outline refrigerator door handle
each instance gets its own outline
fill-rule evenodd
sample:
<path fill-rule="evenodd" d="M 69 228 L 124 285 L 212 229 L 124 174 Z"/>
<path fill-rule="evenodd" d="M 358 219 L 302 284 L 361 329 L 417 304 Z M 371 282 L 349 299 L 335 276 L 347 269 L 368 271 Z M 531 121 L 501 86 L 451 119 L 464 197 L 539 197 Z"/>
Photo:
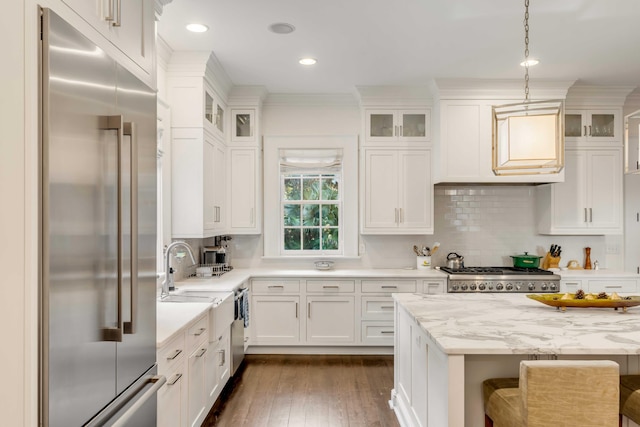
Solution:
<path fill-rule="evenodd" d="M 122 342 L 123 325 L 122 306 L 122 280 L 123 276 L 122 259 L 122 202 L 122 146 L 124 135 L 123 115 L 114 115 L 112 116 L 100 116 L 100 130 L 116 130 L 117 140 L 117 152 L 116 156 L 117 160 L 117 226 L 117 239 L 116 254 L 117 264 L 117 327 L 102 327 L 102 341 L 109 341 Z"/>
<path fill-rule="evenodd" d="M 139 397 L 113 424 L 110 424 L 111 427 L 120 427 L 125 426 L 130 419 L 139 409 L 143 405 L 150 399 L 154 397 L 158 391 L 167 381 L 165 375 L 151 375 L 146 377 L 143 383 L 136 393 L 140 392 L 144 388 L 151 384 L 153 385 Z M 121 408 L 135 398 L 135 395 L 125 401 L 116 403 L 107 407 L 82 427 L 96 427 L 104 425 L 114 417 Z"/>
<path fill-rule="evenodd" d="M 136 124 L 132 122 L 123 122 L 123 136 L 130 136 L 130 226 L 131 230 L 130 249 L 131 258 L 130 263 L 131 272 L 130 301 L 130 321 L 123 323 L 124 334 L 136 334 L 136 328 L 137 311 L 138 303 L 137 299 L 138 291 L 138 145 L 136 131 Z"/>

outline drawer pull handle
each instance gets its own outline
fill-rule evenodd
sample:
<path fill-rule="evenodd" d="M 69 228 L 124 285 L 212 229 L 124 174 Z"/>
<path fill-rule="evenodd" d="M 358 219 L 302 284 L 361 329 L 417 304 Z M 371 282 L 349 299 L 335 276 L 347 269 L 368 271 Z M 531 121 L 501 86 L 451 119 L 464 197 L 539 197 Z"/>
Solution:
<path fill-rule="evenodd" d="M 339 289 L 340 286 L 338 285 L 323 285 L 323 288 L 327 289 L 332 288 Z"/>
<path fill-rule="evenodd" d="M 168 382 L 167 380 L 167 385 L 171 386 L 172 385 L 179 381 L 182 376 L 182 374 L 180 373 L 176 373 Z"/>
<path fill-rule="evenodd" d="M 280 288 L 284 288 L 284 286 L 282 285 L 269 285 L 268 287 L 269 289 Z"/>
<path fill-rule="evenodd" d="M 206 353 L 207 349 L 205 348 L 201 348 L 195 356 L 196 357 L 198 358 L 203 356 Z"/>
<path fill-rule="evenodd" d="M 395 285 L 382 285 L 381 288 L 384 289 L 397 289 L 397 286 Z"/>
<path fill-rule="evenodd" d="M 623 287 L 620 285 L 608 285 L 604 287 L 607 289 L 620 289 Z"/>
<path fill-rule="evenodd" d="M 198 331 L 194 332 L 193 336 L 199 336 L 206 331 L 206 328 L 202 328 L 198 329 Z"/>
<path fill-rule="evenodd" d="M 394 334 L 394 331 L 388 331 L 384 330 L 379 332 L 382 334 Z"/>
<path fill-rule="evenodd" d="M 178 349 L 177 350 L 176 349 L 172 355 L 167 357 L 167 360 L 173 360 L 177 358 L 182 352 L 182 350 Z"/>
<path fill-rule="evenodd" d="M 394 309 L 394 306 L 381 306 L 380 308 L 384 310 Z"/>

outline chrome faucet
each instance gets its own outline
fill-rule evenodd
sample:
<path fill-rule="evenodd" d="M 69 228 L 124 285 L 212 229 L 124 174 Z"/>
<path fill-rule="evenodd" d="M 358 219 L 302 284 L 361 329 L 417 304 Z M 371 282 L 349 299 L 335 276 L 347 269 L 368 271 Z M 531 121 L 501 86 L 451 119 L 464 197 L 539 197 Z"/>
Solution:
<path fill-rule="evenodd" d="M 194 265 L 197 263 L 193 254 L 193 250 L 190 245 L 185 242 L 181 241 L 175 241 L 168 245 L 165 251 L 165 279 L 162 284 L 161 299 L 169 295 L 169 290 L 174 287 L 173 274 L 171 271 L 170 261 L 171 257 L 171 251 L 176 247 L 181 246 L 186 249 L 190 256 L 191 260 Z"/>

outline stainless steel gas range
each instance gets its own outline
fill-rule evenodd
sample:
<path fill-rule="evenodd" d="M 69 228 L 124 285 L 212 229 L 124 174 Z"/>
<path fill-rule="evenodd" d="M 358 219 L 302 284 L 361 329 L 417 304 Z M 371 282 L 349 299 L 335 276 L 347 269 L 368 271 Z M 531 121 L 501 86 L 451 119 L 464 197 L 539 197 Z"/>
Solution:
<path fill-rule="evenodd" d="M 560 276 L 550 271 L 535 268 L 531 269 L 511 267 L 465 267 L 457 269 L 453 269 L 441 266 L 440 270 L 449 274 L 447 292 L 454 293 L 489 293 L 493 292 L 506 293 L 551 293 L 558 292 L 560 288 Z"/>

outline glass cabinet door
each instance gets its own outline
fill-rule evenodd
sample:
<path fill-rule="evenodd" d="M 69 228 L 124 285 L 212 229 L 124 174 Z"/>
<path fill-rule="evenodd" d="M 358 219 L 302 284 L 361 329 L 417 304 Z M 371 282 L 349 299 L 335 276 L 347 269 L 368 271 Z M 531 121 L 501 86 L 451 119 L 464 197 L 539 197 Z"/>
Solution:
<path fill-rule="evenodd" d="M 377 110 L 379 111 L 371 111 L 367 112 L 367 137 L 371 140 L 392 140 L 396 137 L 395 122 L 395 112 L 393 111 Z"/>
<path fill-rule="evenodd" d="M 219 103 L 216 105 L 215 124 L 216 128 L 222 133 L 224 133 L 224 110 Z"/>
<path fill-rule="evenodd" d="M 209 93 L 205 92 L 205 118 L 208 122 L 213 123 L 213 99 Z"/>
<path fill-rule="evenodd" d="M 586 127 L 585 125 L 583 134 L 583 118 L 583 114 L 579 112 L 577 113 L 573 113 L 567 112 L 565 115 L 565 137 L 573 139 L 576 138 L 580 138 L 586 134 Z"/>
<path fill-rule="evenodd" d="M 430 138 L 430 114 L 429 110 L 404 110 L 398 112 L 398 119 L 400 127 L 399 138 L 402 141 L 428 141 Z"/>
<path fill-rule="evenodd" d="M 614 110 L 604 109 L 602 110 L 567 110 L 565 113 L 565 141 L 572 142 L 589 142 L 594 143 L 621 142 L 623 138 L 619 113 Z"/>
<path fill-rule="evenodd" d="M 255 141 L 255 110 L 251 109 L 232 109 L 231 112 L 231 140 L 235 142 L 248 142 Z"/>
<path fill-rule="evenodd" d="M 430 111 L 425 109 L 392 110 L 372 109 L 366 111 L 366 140 L 369 142 L 425 142 L 429 140 L 430 136 Z"/>

